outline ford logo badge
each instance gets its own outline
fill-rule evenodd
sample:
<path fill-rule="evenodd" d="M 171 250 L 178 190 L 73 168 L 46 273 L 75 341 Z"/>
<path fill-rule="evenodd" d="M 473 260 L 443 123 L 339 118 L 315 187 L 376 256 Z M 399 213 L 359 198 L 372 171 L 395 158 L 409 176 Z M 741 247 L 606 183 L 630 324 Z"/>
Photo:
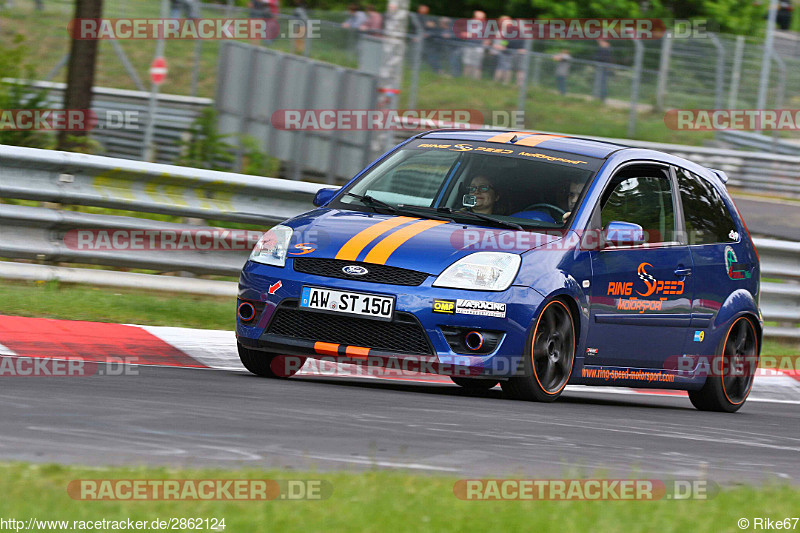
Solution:
<path fill-rule="evenodd" d="M 370 271 L 366 268 L 361 266 L 355 265 L 349 265 L 342 268 L 342 271 L 346 274 L 356 276 L 361 276 L 365 275 Z"/>

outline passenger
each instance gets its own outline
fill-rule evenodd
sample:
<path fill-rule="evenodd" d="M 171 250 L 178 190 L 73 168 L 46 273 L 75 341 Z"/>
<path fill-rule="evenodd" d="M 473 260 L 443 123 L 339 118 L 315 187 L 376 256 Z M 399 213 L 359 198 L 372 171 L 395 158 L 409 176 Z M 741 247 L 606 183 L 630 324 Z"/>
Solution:
<path fill-rule="evenodd" d="M 562 222 L 566 222 L 571 214 L 572 210 L 576 205 L 584 186 L 583 182 L 573 181 L 569 185 L 566 206 L 566 211 L 562 217 Z"/>

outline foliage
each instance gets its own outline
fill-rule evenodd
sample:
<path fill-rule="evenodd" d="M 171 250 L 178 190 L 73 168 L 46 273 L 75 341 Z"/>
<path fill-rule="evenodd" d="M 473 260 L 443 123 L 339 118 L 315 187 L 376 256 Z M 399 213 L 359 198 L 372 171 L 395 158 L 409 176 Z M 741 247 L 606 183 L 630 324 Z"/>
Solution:
<path fill-rule="evenodd" d="M 236 146 L 228 141 L 232 134 L 221 134 L 218 129 L 216 111 L 211 107 L 206 107 L 195 121 L 188 132 L 188 139 L 182 142 L 182 154 L 176 163 L 181 165 L 212 170 L 229 170 L 236 159 Z M 253 137 L 241 136 L 240 141 L 242 148 L 242 173 L 246 174 L 266 176 L 274 175 L 279 170 L 280 162 L 275 158 L 269 156 L 260 150 L 257 142 Z"/>
<path fill-rule="evenodd" d="M 0 110 L 13 110 L 26 109 L 33 110 L 47 108 L 47 90 L 33 90 L 25 85 L 13 83 L 0 83 Z M 26 48 L 24 44 L 24 37 L 16 34 L 11 45 L 0 45 L 0 72 L 3 77 L 19 79 L 30 79 L 32 70 L 25 63 Z M 32 130 L 15 131 L 0 128 L 0 144 L 41 148 L 52 148 L 55 144 L 55 135 L 51 132 Z"/>

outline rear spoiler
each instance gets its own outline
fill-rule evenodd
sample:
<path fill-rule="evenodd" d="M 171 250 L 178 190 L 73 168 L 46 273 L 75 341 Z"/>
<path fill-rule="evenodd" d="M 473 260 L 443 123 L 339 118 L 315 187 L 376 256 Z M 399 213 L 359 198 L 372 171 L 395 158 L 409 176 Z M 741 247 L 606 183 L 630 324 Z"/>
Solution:
<path fill-rule="evenodd" d="M 729 178 L 727 174 L 724 171 L 716 169 L 709 169 L 726 185 L 729 179 Z"/>

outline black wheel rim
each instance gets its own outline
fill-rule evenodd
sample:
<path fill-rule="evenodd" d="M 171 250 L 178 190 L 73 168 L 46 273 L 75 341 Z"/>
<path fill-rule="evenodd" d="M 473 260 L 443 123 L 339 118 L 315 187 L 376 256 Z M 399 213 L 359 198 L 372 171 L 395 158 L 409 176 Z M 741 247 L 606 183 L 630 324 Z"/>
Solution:
<path fill-rule="evenodd" d="M 758 352 L 755 332 L 750 321 L 744 318 L 740 318 L 732 326 L 726 338 L 723 350 L 723 359 L 722 380 L 724 393 L 729 401 L 734 404 L 742 403 L 749 393 L 757 366 Z"/>
<path fill-rule="evenodd" d="M 545 308 L 535 330 L 532 348 L 533 365 L 535 376 L 543 390 L 550 394 L 555 394 L 561 390 L 569 379 L 572 368 L 574 355 L 574 331 L 571 317 L 565 306 L 559 302 L 553 301 Z"/>

